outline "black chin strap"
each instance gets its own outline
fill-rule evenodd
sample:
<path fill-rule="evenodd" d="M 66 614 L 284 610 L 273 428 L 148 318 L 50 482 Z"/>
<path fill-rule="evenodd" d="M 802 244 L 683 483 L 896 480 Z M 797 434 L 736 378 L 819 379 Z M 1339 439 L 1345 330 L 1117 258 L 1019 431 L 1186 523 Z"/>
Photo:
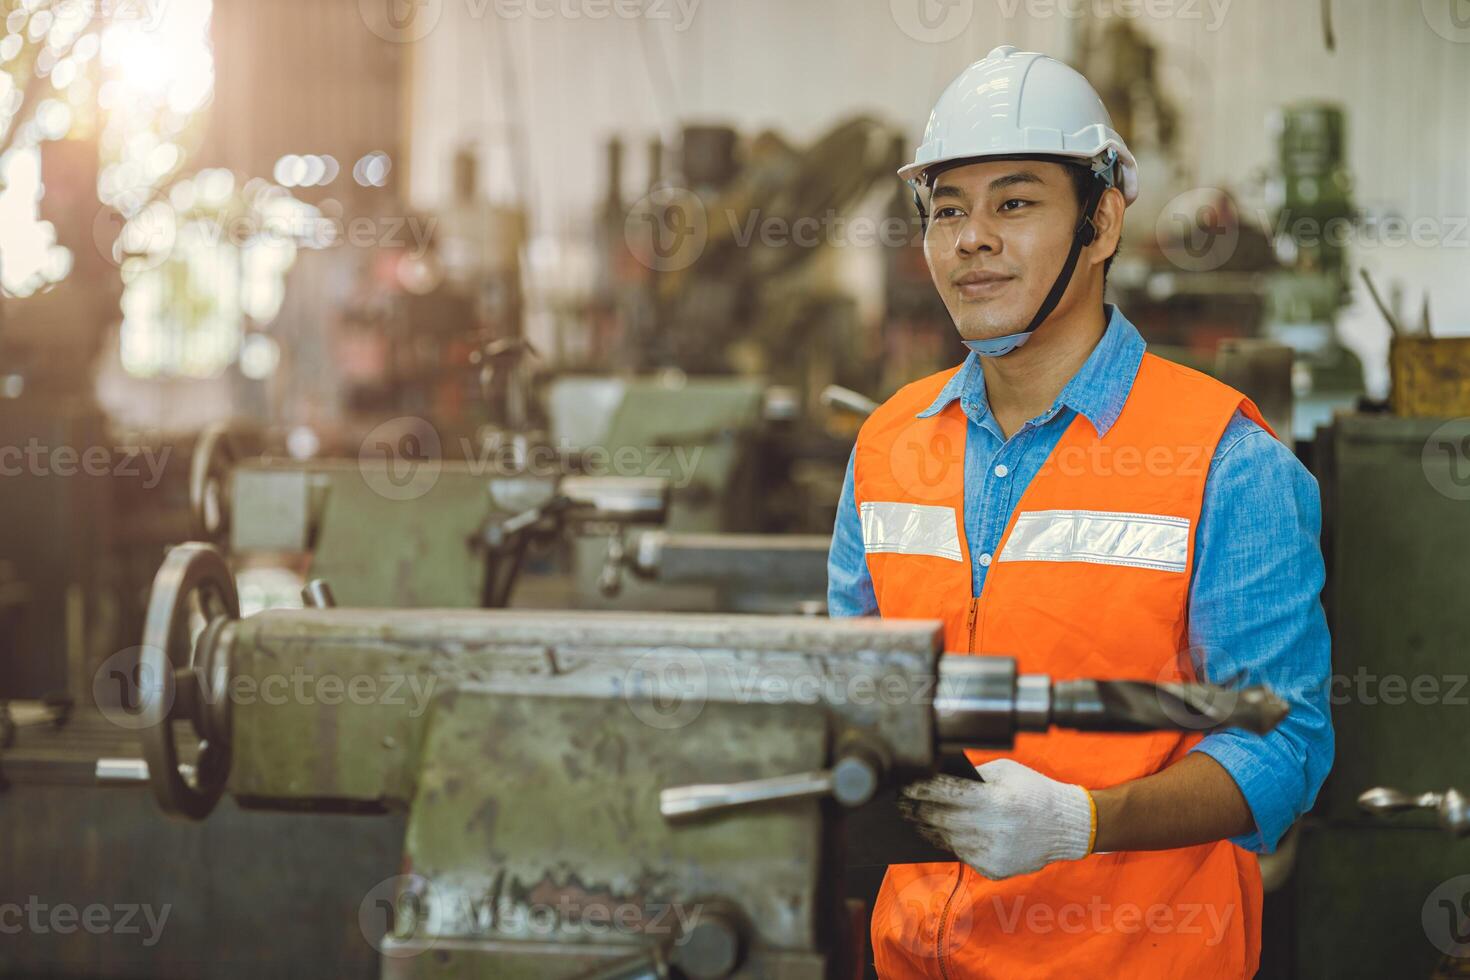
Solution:
<path fill-rule="evenodd" d="M 1096 240 L 1097 232 L 1093 220 L 1102 195 L 1110 185 L 1103 171 L 1095 174 L 1093 182 L 1074 233 L 1070 249 L 1061 271 L 1048 294 L 1029 324 L 1021 333 L 1032 333 L 1046 320 L 1056 307 L 1069 285 L 1082 249 L 1090 245 Z"/>

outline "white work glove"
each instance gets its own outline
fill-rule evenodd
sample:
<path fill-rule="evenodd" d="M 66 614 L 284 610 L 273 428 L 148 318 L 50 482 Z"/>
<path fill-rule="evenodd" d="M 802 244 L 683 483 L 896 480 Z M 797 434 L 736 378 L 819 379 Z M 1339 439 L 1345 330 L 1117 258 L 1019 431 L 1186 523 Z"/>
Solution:
<path fill-rule="evenodd" d="M 942 775 L 911 784 L 904 789 L 900 808 L 927 841 L 949 850 L 987 879 L 999 879 L 1035 872 L 1053 862 L 1080 859 L 1090 853 L 1095 833 L 1095 810 L 1089 792 L 1081 786 L 1058 782 L 1012 759 L 997 759 L 976 768 L 983 782 Z"/>

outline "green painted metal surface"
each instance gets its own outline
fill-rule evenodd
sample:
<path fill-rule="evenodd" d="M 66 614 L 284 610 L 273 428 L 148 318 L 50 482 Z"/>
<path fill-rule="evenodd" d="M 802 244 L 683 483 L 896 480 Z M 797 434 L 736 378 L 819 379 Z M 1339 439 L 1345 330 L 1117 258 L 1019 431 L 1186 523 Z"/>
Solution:
<path fill-rule="evenodd" d="M 1426 902 L 1441 883 L 1470 871 L 1470 842 L 1459 842 L 1434 827 L 1430 815 L 1413 813 L 1382 820 L 1359 811 L 1356 796 L 1375 785 L 1416 792 L 1470 787 L 1470 665 L 1464 641 L 1470 627 L 1470 500 L 1455 498 L 1467 462 L 1430 441 L 1441 421 L 1362 415 L 1339 416 L 1335 430 L 1318 442 L 1329 567 L 1328 607 L 1335 649 L 1331 699 L 1337 757 L 1313 819 L 1304 827 L 1294 883 L 1295 975 L 1304 978 L 1373 977 L 1429 977 L 1440 957 L 1421 918 Z"/>

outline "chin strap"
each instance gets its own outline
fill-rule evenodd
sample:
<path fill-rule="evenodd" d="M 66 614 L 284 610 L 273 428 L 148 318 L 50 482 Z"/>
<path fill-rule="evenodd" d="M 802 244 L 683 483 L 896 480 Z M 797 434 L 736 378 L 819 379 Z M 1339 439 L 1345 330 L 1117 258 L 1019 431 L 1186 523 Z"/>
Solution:
<path fill-rule="evenodd" d="M 1082 213 L 1075 228 L 1069 252 L 1061 270 L 1051 289 L 1027 327 L 1018 333 L 976 341 L 964 341 L 965 346 L 983 356 L 1001 356 L 1025 344 L 1034 332 L 1051 314 L 1068 288 L 1082 249 L 1096 241 L 1097 232 L 1094 222 L 1095 212 L 1106 189 L 1114 185 L 1114 168 L 1117 158 L 1116 150 L 1109 149 L 1107 154 L 1092 169 L 1094 179 L 1082 208 Z M 914 192 L 916 204 L 919 208 L 923 227 L 927 230 L 928 217 L 916 188 Z"/>

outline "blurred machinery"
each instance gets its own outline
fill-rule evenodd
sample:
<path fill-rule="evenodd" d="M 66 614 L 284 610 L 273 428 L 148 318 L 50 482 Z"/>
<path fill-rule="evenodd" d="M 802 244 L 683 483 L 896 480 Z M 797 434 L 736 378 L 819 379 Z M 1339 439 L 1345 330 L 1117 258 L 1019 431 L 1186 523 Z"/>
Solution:
<path fill-rule="evenodd" d="M 1314 471 L 1322 487 L 1328 586 L 1324 596 L 1334 640 L 1331 706 L 1337 743 L 1336 762 L 1312 814 L 1304 820 L 1294 883 L 1294 971 L 1301 978 L 1374 975 L 1430 976 L 1441 954 L 1427 942 L 1420 911 L 1437 887 L 1470 863 L 1470 842 L 1446 838 L 1432 820 L 1384 822 L 1360 806 L 1360 795 L 1371 787 L 1397 787 L 1417 793 L 1462 784 L 1470 732 L 1463 638 L 1470 632 L 1466 554 L 1470 552 L 1470 526 L 1463 517 L 1470 492 L 1470 427 L 1465 420 L 1343 413 L 1317 433 Z M 1464 814 L 1453 797 L 1444 796 L 1441 817 L 1457 827 Z M 1403 801 L 1379 793 L 1367 799 L 1374 809 L 1395 808 Z M 1436 924 L 1444 912 L 1432 909 Z"/>
<path fill-rule="evenodd" d="M 229 426 L 212 427 L 202 438 L 191 462 L 190 499 L 196 535 L 239 554 L 309 554 L 309 577 L 326 581 L 344 605 L 374 607 L 493 608 L 507 606 L 529 551 L 572 530 L 609 535 L 620 545 L 628 525 L 662 526 L 668 511 L 668 482 L 641 477 L 535 476 L 494 471 L 470 461 L 445 461 L 427 447 L 433 431 L 418 419 L 403 429 L 380 429 L 381 445 L 365 446 L 358 458 L 302 461 L 250 455 L 240 447 L 249 437 Z M 602 574 L 619 574 L 614 566 Z"/>
<path fill-rule="evenodd" d="M 1137 247 L 1119 261 L 1110 283 L 1116 297 L 1151 344 L 1171 358 L 1207 371 L 1214 369 L 1218 347 L 1225 342 L 1261 338 L 1293 349 L 1291 426 L 1277 426 L 1282 438 L 1309 441 L 1316 427 L 1327 422 L 1335 409 L 1351 407 L 1363 391 L 1362 364 L 1336 337 L 1337 312 L 1349 301 L 1351 272 L 1348 248 L 1358 222 L 1346 160 L 1344 109 L 1331 103 L 1310 102 L 1285 105 L 1270 120 L 1277 154 L 1264 180 L 1269 229 L 1250 221 L 1228 189 L 1202 188 L 1175 197 L 1158 223 L 1157 250 Z"/>
<path fill-rule="evenodd" d="M 96 776 L 118 786 L 148 782 L 164 811 L 199 821 L 228 794 L 243 809 L 276 812 L 305 830 L 331 813 L 406 813 L 402 861 L 385 865 L 377 885 L 359 894 L 363 912 L 330 896 L 343 921 L 322 928 L 361 934 L 379 952 L 382 977 L 852 977 L 861 969 L 861 920 L 843 903 L 844 815 L 868 828 L 892 815 L 891 791 L 965 748 L 1007 746 L 1017 732 L 1065 727 L 1107 732 L 1239 726 L 1265 732 L 1281 719 L 1285 705 L 1263 689 L 1231 691 L 1200 684 L 1072 680 L 1018 674 L 1009 657 L 941 656 L 939 623 L 714 616 L 322 609 L 273 610 L 240 619 L 233 577 L 216 549 L 195 544 L 172 549 L 154 584 L 138 669 L 140 698 L 126 716 L 136 720 L 144 757 L 97 759 Z M 264 698 L 272 678 L 300 673 L 319 688 L 396 678 L 419 698 Z M 909 835 L 866 831 L 850 842 L 886 861 L 943 857 Z M 28 758 L 37 778 L 47 768 L 43 752 Z M 176 975 L 162 958 L 151 975 Z M 63 741 L 65 727 L 34 741 Z"/>
<path fill-rule="evenodd" d="M 1294 373 L 1296 436 L 1306 439 L 1338 409 L 1351 407 L 1363 390 L 1362 364 L 1340 341 L 1336 333 L 1336 313 L 1350 301 L 1351 272 L 1347 247 L 1358 219 L 1351 195 L 1352 183 L 1346 164 L 1346 112 L 1341 106 L 1327 103 L 1302 103 L 1284 106 L 1272 121 L 1278 150 L 1277 171 L 1267 186 L 1269 202 L 1274 205 L 1275 249 L 1283 267 L 1268 274 L 1266 336 L 1290 345 L 1299 355 Z"/>
<path fill-rule="evenodd" d="M 631 206 L 624 203 L 623 142 L 615 139 L 608 146 L 608 193 L 602 209 L 598 285 L 587 311 L 588 338 L 561 342 L 569 369 L 613 367 L 661 385 L 671 371 L 689 379 L 681 410 L 671 405 L 672 393 L 657 398 L 667 418 L 708 417 L 698 389 L 722 375 L 770 385 L 754 454 L 740 471 L 741 481 L 758 480 L 762 493 L 729 492 L 745 513 L 718 530 L 807 533 L 828 531 L 855 427 L 850 418 L 828 416 L 818 394 L 832 383 L 879 394 L 957 361 L 962 353 L 923 260 L 913 205 L 892 175 L 905 155 L 905 134 L 869 117 L 842 122 L 806 148 L 796 148 L 769 131 L 745 140 L 725 126 L 687 125 L 669 167 L 661 143 L 650 144 L 647 193 Z"/>
<path fill-rule="evenodd" d="M 655 403 L 623 425 L 615 422 L 609 457 L 627 461 L 622 471 L 560 476 L 559 471 L 590 466 L 585 458 L 520 471 L 440 458 L 427 452 L 433 432 L 419 420 L 381 430 L 356 459 L 302 461 L 252 454 L 259 444 L 247 427 L 213 426 L 201 437 L 190 463 L 190 507 L 194 536 L 227 549 L 230 556 L 301 567 L 304 578 L 326 581 L 344 606 L 380 608 L 499 608 L 510 604 L 517 582 L 531 582 L 525 603 L 623 608 L 814 612 L 824 607 L 828 536 L 718 533 L 718 504 L 729 499 L 734 466 L 741 458 L 739 429 L 693 432 L 701 419 L 659 411 Z M 572 579 L 560 592 L 555 589 L 556 554 L 569 549 Z M 720 397 L 706 388 L 706 419 L 719 417 Z M 635 433 L 639 420 L 686 431 Z M 761 392 L 749 386 L 733 389 L 738 405 Z M 530 570 L 527 563 L 538 554 L 552 560 Z M 635 447 L 658 446 L 653 454 Z"/>

